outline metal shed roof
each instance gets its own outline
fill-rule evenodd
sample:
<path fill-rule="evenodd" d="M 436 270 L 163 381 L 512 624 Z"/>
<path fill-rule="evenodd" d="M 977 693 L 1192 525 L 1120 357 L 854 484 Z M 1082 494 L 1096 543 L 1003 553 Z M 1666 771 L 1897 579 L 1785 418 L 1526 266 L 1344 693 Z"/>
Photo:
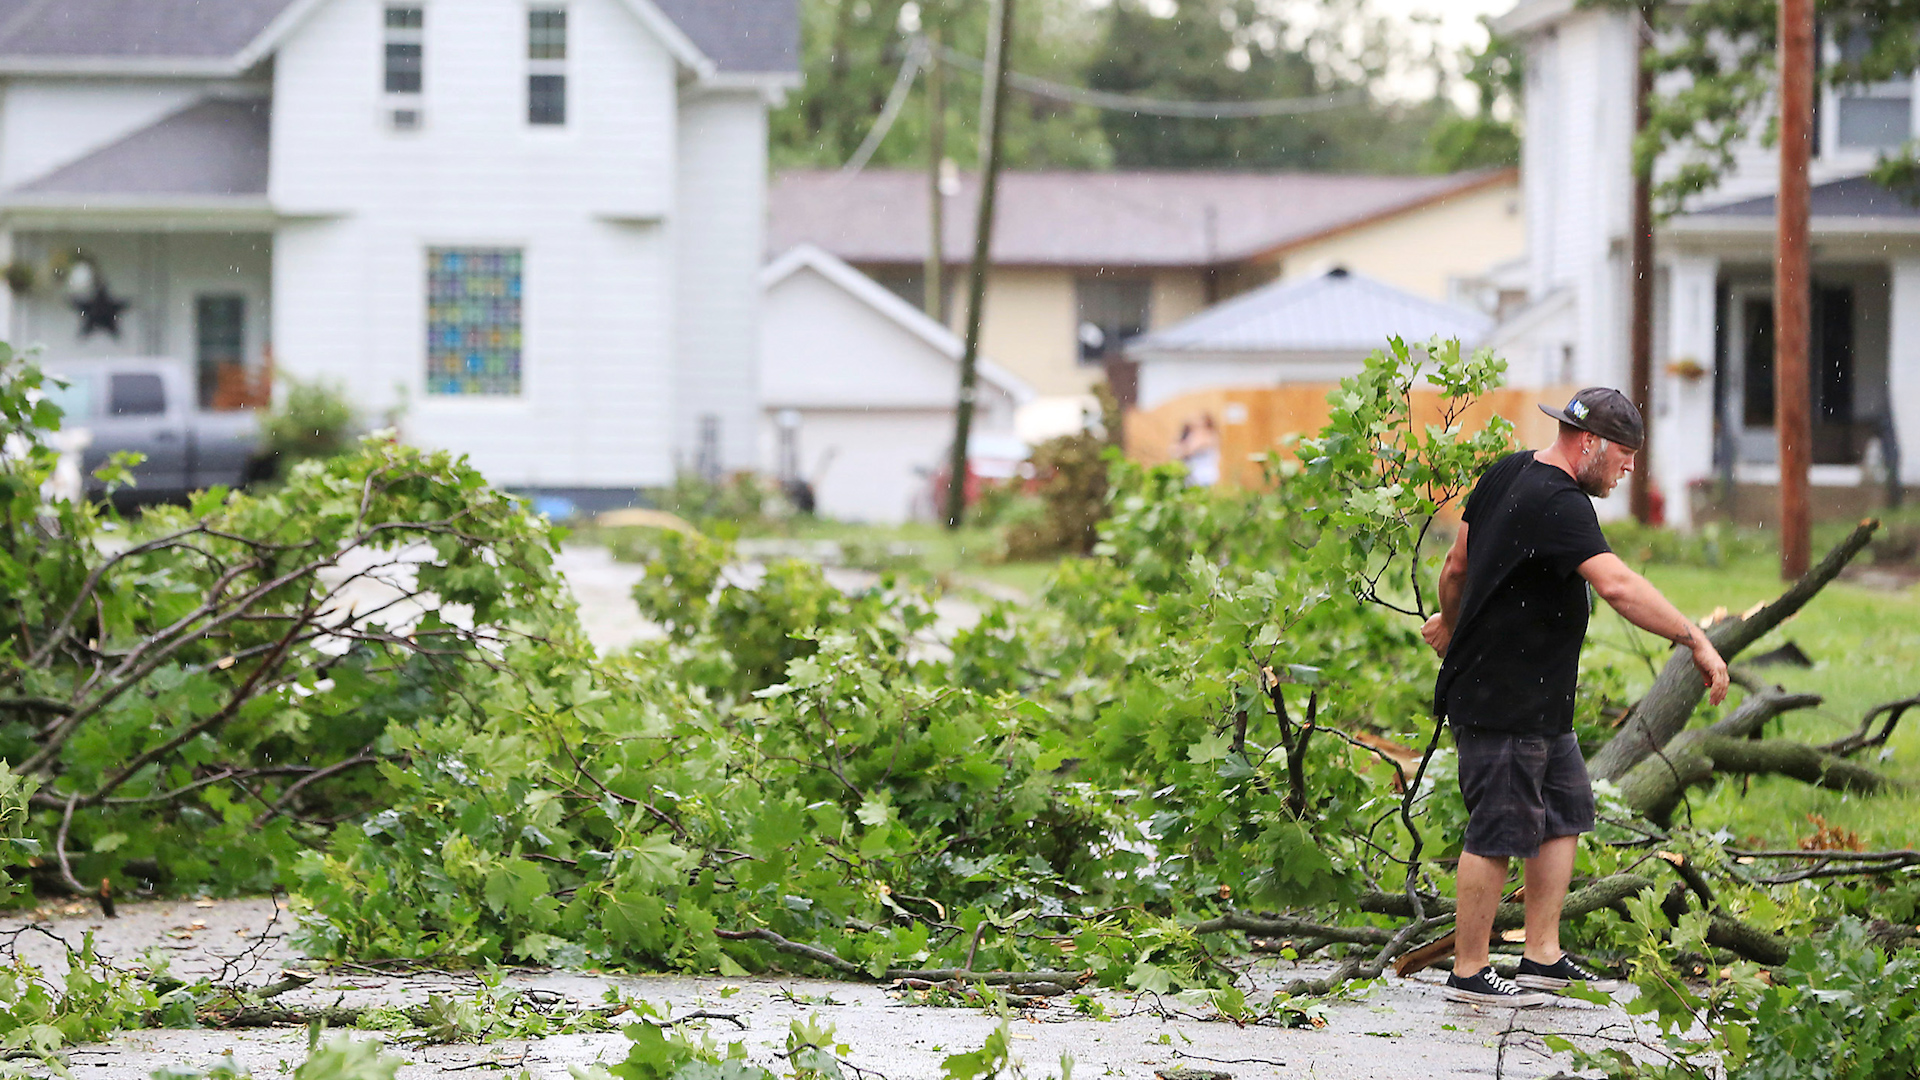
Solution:
<path fill-rule="evenodd" d="M 1435 336 L 1460 338 L 1465 343 L 1475 343 L 1491 329 L 1494 321 L 1479 312 L 1426 299 L 1369 278 L 1338 269 L 1309 279 L 1277 282 L 1232 299 L 1167 328 L 1134 340 L 1127 352 L 1137 358 L 1177 358 L 1184 355 L 1231 353 L 1239 354 L 1365 352 L 1382 347 L 1390 335 L 1421 342 Z"/>

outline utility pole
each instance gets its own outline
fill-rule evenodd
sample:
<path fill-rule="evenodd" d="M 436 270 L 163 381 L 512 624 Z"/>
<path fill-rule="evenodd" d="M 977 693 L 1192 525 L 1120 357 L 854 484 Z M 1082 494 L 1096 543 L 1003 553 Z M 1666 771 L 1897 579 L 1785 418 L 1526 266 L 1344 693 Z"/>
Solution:
<path fill-rule="evenodd" d="M 1634 156 L 1631 219 L 1631 351 L 1630 398 L 1647 421 L 1646 438 L 1630 481 L 1629 497 L 1632 516 L 1643 525 L 1652 523 L 1652 474 L 1653 428 L 1651 422 L 1653 291 L 1654 276 L 1652 230 L 1651 162 L 1641 162 L 1636 148 Z M 1648 60 L 1652 45 L 1650 10 L 1642 5 L 1636 21 L 1636 81 L 1634 123 L 1636 138 L 1645 132 L 1649 119 L 1653 77 Z"/>
<path fill-rule="evenodd" d="M 954 438 L 951 452 L 945 516 L 948 529 L 958 529 L 964 518 L 969 439 L 977 385 L 977 368 L 997 187 L 1002 158 L 1004 105 L 1015 0 L 994 0 L 987 44 L 986 72 L 981 112 L 982 170 L 972 260 L 969 271 L 969 291 Z"/>
<path fill-rule="evenodd" d="M 945 95 L 941 29 L 937 21 L 944 13 L 932 2 L 923 6 L 923 23 L 927 46 L 928 167 L 929 239 L 923 277 L 924 295 L 923 308 L 927 315 L 943 326 L 947 325 L 944 274 L 944 193 L 942 189 L 942 174 L 945 157 Z"/>
<path fill-rule="evenodd" d="M 1814 29 L 1814 0 L 1781 0 L 1779 33 L 1780 103 L 1780 174 L 1777 201 L 1777 242 L 1775 288 L 1775 418 L 1778 438 L 1781 571 L 1783 579 L 1794 580 L 1806 574 L 1810 561 L 1810 530 L 1808 492 L 1811 440 L 1809 357 L 1810 334 L 1809 161 L 1811 151 Z"/>

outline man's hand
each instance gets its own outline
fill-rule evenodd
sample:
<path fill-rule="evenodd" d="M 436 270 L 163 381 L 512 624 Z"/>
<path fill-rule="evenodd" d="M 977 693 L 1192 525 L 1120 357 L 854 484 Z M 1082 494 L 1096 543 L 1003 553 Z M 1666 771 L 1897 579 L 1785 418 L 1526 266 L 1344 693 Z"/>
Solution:
<path fill-rule="evenodd" d="M 1436 613 L 1423 624 L 1420 632 L 1422 637 L 1439 656 L 1444 657 L 1450 644 L 1451 630 L 1444 622 L 1442 614 Z M 1724 685 L 1724 665 L 1722 665 L 1723 679 Z"/>
<path fill-rule="evenodd" d="M 1703 678 L 1711 704 L 1718 705 L 1726 698 L 1729 685 L 1728 666 L 1703 632 L 1695 630 L 1692 636 L 1692 659 Z"/>

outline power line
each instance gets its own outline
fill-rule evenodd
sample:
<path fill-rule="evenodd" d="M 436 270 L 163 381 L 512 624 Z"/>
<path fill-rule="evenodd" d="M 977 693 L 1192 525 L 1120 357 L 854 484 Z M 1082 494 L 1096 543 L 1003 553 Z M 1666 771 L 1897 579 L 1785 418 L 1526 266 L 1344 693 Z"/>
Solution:
<path fill-rule="evenodd" d="M 918 73 L 931 57 L 926 37 L 916 37 L 911 44 L 880 115 L 861 145 L 841 170 L 843 175 L 850 177 L 859 173 L 868 163 L 887 135 L 903 109 Z"/>
<path fill-rule="evenodd" d="M 1366 97 L 1364 91 L 1353 91 L 1328 97 L 1273 99 L 1231 102 L 1182 101 L 1152 98 L 1087 89 L 1015 72 L 1008 72 L 1009 84 L 1027 94 L 1073 104 L 1135 114 L 1194 119 L 1245 119 L 1317 113 L 1349 107 L 1362 103 Z M 943 46 L 940 51 L 943 58 L 977 75 L 984 70 L 983 61 Z"/>
<path fill-rule="evenodd" d="M 1012 71 L 1007 72 L 1008 85 L 1027 94 L 1071 104 L 1134 114 L 1190 119 L 1228 120 L 1313 114 L 1355 106 L 1365 101 L 1366 92 L 1357 90 L 1325 97 L 1225 102 L 1184 101 L 1144 97 L 1082 88 Z M 883 108 L 862 144 L 840 170 L 849 179 L 861 172 L 873 157 L 902 112 L 914 82 L 932 58 L 928 38 L 916 35 L 912 40 Z M 985 71 L 985 62 L 943 45 L 937 50 L 944 59 L 977 75 Z"/>

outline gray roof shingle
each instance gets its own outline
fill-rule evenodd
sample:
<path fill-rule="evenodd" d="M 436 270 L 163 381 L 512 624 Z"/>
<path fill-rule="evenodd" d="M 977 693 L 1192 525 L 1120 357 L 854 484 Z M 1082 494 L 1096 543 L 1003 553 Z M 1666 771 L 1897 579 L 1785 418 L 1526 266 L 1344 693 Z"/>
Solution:
<path fill-rule="evenodd" d="M 269 151 L 269 109 L 265 100 L 203 100 L 15 190 L 20 196 L 77 196 L 162 197 L 264 196 L 267 191 Z"/>
<path fill-rule="evenodd" d="M 293 0 L 15 0 L 0 22 L 0 55 L 46 59 L 127 58 L 223 59 L 237 54 L 258 37 Z"/>
<path fill-rule="evenodd" d="M 1005 265 L 1059 265 L 1119 267 L 1202 266 L 1236 261 L 1325 232 L 1485 184 L 1506 173 L 1498 170 L 1450 175 L 1396 176 L 1190 171 L 1008 172 L 1001 179 L 992 247 L 994 262 Z M 850 178 L 827 170 L 794 170 L 777 175 L 770 193 L 769 253 L 775 254 L 809 242 L 851 263 L 921 263 L 925 258 L 929 225 L 927 179 L 920 170 L 870 169 Z M 950 262 L 970 259 L 977 178 L 963 175 L 960 191 L 947 200 L 942 246 Z"/>
<path fill-rule="evenodd" d="M 1420 297 L 1364 276 L 1338 270 L 1308 279 L 1277 282 L 1232 299 L 1163 330 L 1137 338 L 1128 345 L 1129 353 L 1165 356 L 1182 354 L 1369 351 L 1382 347 L 1390 334 L 1422 343 L 1433 336 L 1457 337 L 1469 345 L 1483 338 L 1493 323 L 1482 313 Z"/>
<path fill-rule="evenodd" d="M 1817 217 L 1892 218 L 1920 218 L 1920 208 L 1902 194 L 1880 186 L 1867 177 L 1862 176 L 1830 182 L 1812 187 L 1810 193 L 1810 215 Z M 1770 218 L 1775 217 L 1775 197 L 1767 195 L 1694 212 L 1686 216 L 1700 218 L 1723 217 L 1747 217 Z"/>
<path fill-rule="evenodd" d="M 747 74 L 797 73 L 800 69 L 800 37 L 798 0 L 653 0 L 656 5 L 724 72 Z"/>
<path fill-rule="evenodd" d="M 221 60 L 235 57 L 256 40 L 295 0 L 0 0 L 0 59 L 57 60 Z M 799 71 L 798 0 L 653 0 L 723 72 L 746 74 L 791 73 Z"/>

